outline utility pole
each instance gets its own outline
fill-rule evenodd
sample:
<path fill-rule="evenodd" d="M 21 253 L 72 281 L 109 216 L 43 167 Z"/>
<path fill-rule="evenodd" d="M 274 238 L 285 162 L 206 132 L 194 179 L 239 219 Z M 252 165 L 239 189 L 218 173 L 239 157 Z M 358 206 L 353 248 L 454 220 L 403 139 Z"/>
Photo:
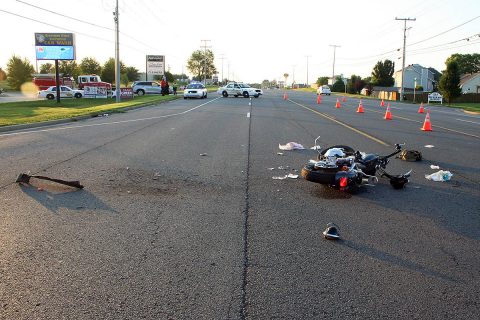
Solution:
<path fill-rule="evenodd" d="M 333 64 L 332 79 L 332 85 L 334 84 L 335 80 L 334 81 L 335 75 L 335 65 L 336 49 L 338 47 L 342 47 L 339 45 L 328 45 L 334 48 L 333 60 Z"/>
<path fill-rule="evenodd" d="M 119 19 L 118 0 L 116 0 L 116 5 L 114 14 L 115 28 L 115 75 L 116 97 L 116 103 L 120 103 L 120 68 L 119 47 Z"/>
<path fill-rule="evenodd" d="M 407 31 L 406 25 L 407 21 L 416 21 L 416 18 L 397 18 L 396 16 L 395 20 L 403 20 L 404 22 L 404 33 L 403 50 L 402 69 L 401 91 L 400 94 L 400 101 L 402 101 L 404 100 L 403 95 L 404 97 L 404 77 L 405 65 L 406 45 L 406 29 Z"/>
<path fill-rule="evenodd" d="M 225 56 L 222 53 L 220 58 L 222 61 L 222 66 L 221 73 L 222 77 L 221 75 L 222 78 L 220 82 L 222 84 L 223 84 L 224 78 L 223 68 Z"/>
<path fill-rule="evenodd" d="M 309 57 L 312 57 L 309 55 L 306 56 L 307 62 L 307 68 L 306 72 L 307 70 L 306 74 L 307 78 L 306 83 L 307 88 L 308 86 L 308 73 L 309 61 Z"/>
<path fill-rule="evenodd" d="M 207 55 L 206 57 L 207 52 L 207 48 L 211 48 L 211 46 L 207 46 L 207 42 L 209 42 L 212 40 L 200 40 L 204 43 L 203 46 L 201 46 L 204 50 L 204 86 L 206 86 L 206 80 L 207 62 Z"/>

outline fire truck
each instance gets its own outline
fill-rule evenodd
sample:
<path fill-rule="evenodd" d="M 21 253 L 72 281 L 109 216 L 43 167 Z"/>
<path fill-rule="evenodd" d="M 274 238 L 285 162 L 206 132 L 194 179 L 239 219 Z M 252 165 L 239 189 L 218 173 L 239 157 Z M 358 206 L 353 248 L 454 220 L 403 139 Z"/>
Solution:
<path fill-rule="evenodd" d="M 78 85 L 79 89 L 84 89 L 85 86 L 94 87 L 106 87 L 108 92 L 111 93 L 112 89 L 112 85 L 109 83 L 101 81 L 101 78 L 97 75 L 91 74 L 93 75 L 82 75 L 78 76 Z"/>
<path fill-rule="evenodd" d="M 52 86 L 56 86 L 56 78 L 55 74 L 32 74 L 33 78 L 32 82 L 40 89 L 38 90 L 45 90 Z M 63 76 L 63 74 L 60 74 L 60 80 L 59 78 L 60 85 L 69 86 L 67 87 L 74 88 L 75 84 L 74 78 L 73 77 Z"/>

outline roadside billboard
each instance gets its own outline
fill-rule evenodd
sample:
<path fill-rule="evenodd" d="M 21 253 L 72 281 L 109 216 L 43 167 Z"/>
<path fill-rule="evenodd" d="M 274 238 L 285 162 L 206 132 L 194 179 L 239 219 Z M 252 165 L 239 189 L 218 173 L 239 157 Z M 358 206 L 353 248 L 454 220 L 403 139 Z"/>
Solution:
<path fill-rule="evenodd" d="M 73 33 L 35 33 L 35 42 L 36 60 L 75 60 L 76 56 L 75 51 L 75 38 Z"/>
<path fill-rule="evenodd" d="M 147 75 L 158 75 L 163 76 L 165 73 L 165 56 L 161 55 L 147 55 L 146 58 L 146 71 Z"/>

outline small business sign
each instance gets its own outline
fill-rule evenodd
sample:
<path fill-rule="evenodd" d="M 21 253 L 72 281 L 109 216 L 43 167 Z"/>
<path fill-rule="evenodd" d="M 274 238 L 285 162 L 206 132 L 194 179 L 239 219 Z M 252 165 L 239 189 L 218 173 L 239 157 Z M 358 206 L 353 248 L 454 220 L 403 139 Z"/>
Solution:
<path fill-rule="evenodd" d="M 76 57 L 75 52 L 75 38 L 73 33 L 35 33 L 35 42 L 36 60 L 75 60 Z"/>
<path fill-rule="evenodd" d="M 439 103 L 443 104 L 443 96 L 437 92 L 434 92 L 428 95 L 428 103 L 433 102 L 441 102 Z"/>
<path fill-rule="evenodd" d="M 85 86 L 84 89 L 84 98 L 108 98 L 108 91 L 107 87 L 91 86 Z"/>
<path fill-rule="evenodd" d="M 163 76 L 165 73 L 165 56 L 161 55 L 147 55 L 146 58 L 146 71 L 147 75 L 159 75 Z"/>

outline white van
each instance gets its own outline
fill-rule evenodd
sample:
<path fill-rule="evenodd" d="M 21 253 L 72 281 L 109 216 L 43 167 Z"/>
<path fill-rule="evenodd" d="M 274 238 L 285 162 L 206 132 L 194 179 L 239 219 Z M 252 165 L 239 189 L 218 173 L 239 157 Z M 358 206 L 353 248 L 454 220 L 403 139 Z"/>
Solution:
<path fill-rule="evenodd" d="M 321 94 L 327 95 L 331 95 L 331 91 L 329 86 L 327 85 L 324 85 L 320 86 L 317 90 L 317 95 L 323 95 Z"/>

